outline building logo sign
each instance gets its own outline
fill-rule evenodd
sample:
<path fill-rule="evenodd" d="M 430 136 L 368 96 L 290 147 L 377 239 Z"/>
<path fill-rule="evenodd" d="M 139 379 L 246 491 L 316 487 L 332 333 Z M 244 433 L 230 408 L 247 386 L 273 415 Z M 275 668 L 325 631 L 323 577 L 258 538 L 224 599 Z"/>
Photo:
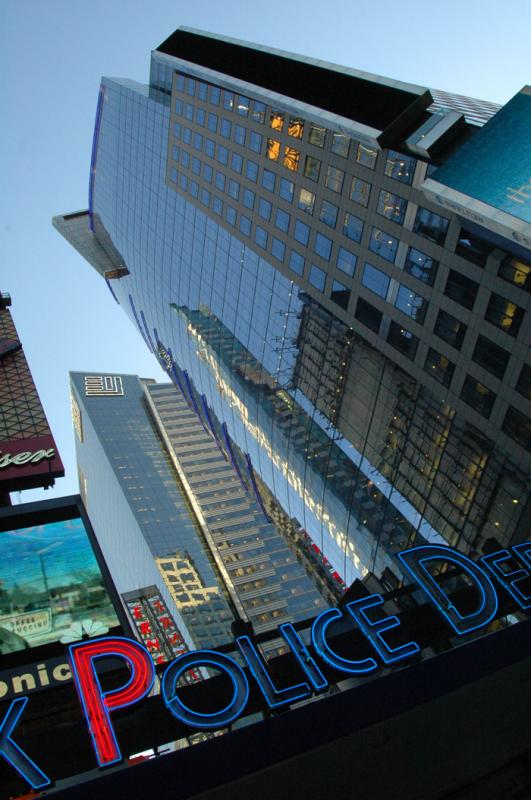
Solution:
<path fill-rule="evenodd" d="M 9 441 L 0 441 L 0 491 L 14 491 L 39 485 L 45 485 L 53 483 L 53 478 L 64 475 L 64 470 L 52 435 L 43 436 L 27 438 L 16 438 Z"/>
<path fill-rule="evenodd" d="M 161 700 L 168 712 L 180 722 L 199 730 L 212 730 L 228 726 L 245 712 L 252 682 L 262 695 L 264 707 L 277 710 L 326 690 L 330 684 L 326 674 L 330 669 L 351 676 L 363 677 L 382 667 L 389 668 L 418 654 L 421 649 L 417 642 L 400 637 L 401 620 L 383 613 L 384 598 L 377 593 L 346 603 L 345 608 L 329 608 L 312 621 L 311 645 L 306 646 L 291 623 L 281 625 L 278 632 L 300 668 L 302 682 L 280 688 L 271 674 L 267 663 L 250 636 L 242 635 L 234 641 L 247 668 L 243 669 L 235 659 L 217 651 L 199 650 L 183 653 L 168 664 L 161 678 Z M 508 593 L 523 611 L 531 609 L 528 581 L 531 577 L 531 541 L 482 557 L 479 564 L 447 546 L 431 545 L 416 547 L 396 554 L 403 567 L 452 631 L 452 635 L 462 637 L 486 626 L 495 618 L 498 611 L 498 589 Z M 123 760 L 110 717 L 114 712 L 136 704 L 149 694 L 154 683 L 155 667 L 153 659 L 147 649 L 137 641 L 123 637 L 105 637 L 69 645 L 69 660 L 84 716 L 91 736 L 98 765 L 104 767 Z M 27 697 L 14 699 L 0 724 L 0 753 L 35 790 L 49 785 L 51 781 L 23 750 L 22 736 L 16 734 L 16 727 L 28 701 Z M 178 682 L 188 671 L 215 668 L 229 679 L 232 690 L 223 707 L 198 710 L 189 707 L 182 698 Z M 336 652 L 329 632 L 334 623 L 350 618 L 368 642 L 366 658 L 350 660 Z M 464 610 L 446 591 L 433 574 L 433 567 L 458 568 L 475 595 L 475 602 Z M 129 669 L 129 677 L 124 685 L 106 692 L 102 690 L 96 665 L 110 657 L 121 660 Z"/>
<path fill-rule="evenodd" d="M 84 380 L 85 388 L 85 394 L 87 397 L 94 396 L 103 396 L 107 397 L 124 395 L 123 384 L 120 376 L 86 376 Z"/>

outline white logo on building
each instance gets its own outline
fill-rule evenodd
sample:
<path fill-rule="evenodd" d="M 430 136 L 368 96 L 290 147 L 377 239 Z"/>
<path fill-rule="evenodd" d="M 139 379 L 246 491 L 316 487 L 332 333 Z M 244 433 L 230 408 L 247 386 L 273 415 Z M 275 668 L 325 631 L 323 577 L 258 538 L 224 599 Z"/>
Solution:
<path fill-rule="evenodd" d="M 122 380 L 120 376 L 85 376 L 85 392 L 86 396 L 124 396 Z"/>

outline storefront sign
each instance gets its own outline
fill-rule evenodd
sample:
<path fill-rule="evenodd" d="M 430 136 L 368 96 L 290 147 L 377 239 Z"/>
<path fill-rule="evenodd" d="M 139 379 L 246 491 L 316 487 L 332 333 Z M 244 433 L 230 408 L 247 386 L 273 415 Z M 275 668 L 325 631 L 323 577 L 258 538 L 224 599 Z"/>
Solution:
<path fill-rule="evenodd" d="M 276 685 L 264 658 L 249 636 L 239 636 L 235 643 L 249 669 L 245 670 L 233 659 L 221 652 L 205 650 L 192 651 L 179 656 L 167 666 L 161 680 L 161 700 L 170 714 L 186 725 L 203 730 L 211 730 L 228 726 L 245 712 L 252 680 L 261 692 L 266 707 L 276 709 L 310 697 L 328 688 L 329 683 L 323 672 L 327 665 L 349 676 L 362 676 L 372 673 L 379 667 L 399 663 L 419 653 L 421 649 L 416 641 L 397 641 L 396 634 L 402 623 L 397 617 L 382 614 L 384 598 L 377 593 L 345 604 L 344 609 L 330 608 L 314 619 L 311 632 L 312 647 L 307 647 L 291 624 L 280 625 L 279 632 L 300 668 L 303 681 L 282 688 Z M 455 635 L 464 636 L 489 624 L 496 616 L 498 609 L 497 586 L 509 594 L 522 610 L 531 610 L 531 541 L 483 557 L 479 564 L 455 550 L 439 545 L 428 545 L 404 551 L 397 556 L 415 583 Z M 82 708 L 92 740 L 98 765 L 102 767 L 117 763 L 122 759 L 111 718 L 113 712 L 137 703 L 150 693 L 155 675 L 154 662 L 147 649 L 137 641 L 123 637 L 107 637 L 70 645 L 70 662 Z M 188 707 L 181 698 L 178 682 L 186 671 L 212 667 L 227 676 L 232 688 L 230 698 L 223 707 L 200 711 Z M 28 700 L 24 697 L 13 701 L 0 725 L 0 753 L 33 788 L 43 788 L 51 781 L 26 754 L 16 734 L 16 726 Z M 347 659 L 334 650 L 329 631 L 334 623 L 345 618 L 352 618 L 370 646 L 370 656 L 357 660 Z M 458 567 L 475 593 L 475 607 L 466 611 L 457 607 L 432 572 L 432 567 Z M 109 657 L 119 660 L 129 668 L 129 678 L 123 686 L 104 692 L 98 677 L 97 663 Z M 390 630 L 395 632 L 391 642 L 387 635 Z"/>
<path fill-rule="evenodd" d="M 52 435 L 24 438 L 18 438 L 8 441 L 0 441 L 0 491 L 13 491 L 34 486 L 43 485 L 43 476 L 49 477 L 50 479 L 64 475 L 64 470 Z"/>

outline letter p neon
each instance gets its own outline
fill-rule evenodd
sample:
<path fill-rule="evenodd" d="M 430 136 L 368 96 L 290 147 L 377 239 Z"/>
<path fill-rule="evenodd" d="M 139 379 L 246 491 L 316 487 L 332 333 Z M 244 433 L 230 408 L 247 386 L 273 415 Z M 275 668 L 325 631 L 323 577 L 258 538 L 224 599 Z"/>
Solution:
<path fill-rule="evenodd" d="M 70 645 L 70 661 L 75 682 L 92 739 L 97 761 L 100 767 L 121 761 L 121 754 L 110 718 L 110 712 L 130 705 L 137 702 L 146 696 L 152 688 L 154 677 L 154 666 L 152 658 L 146 649 L 136 641 L 122 637 L 107 637 L 99 639 Z M 130 680 L 122 687 L 104 693 L 102 689 L 95 666 L 95 661 L 105 657 L 120 658 L 126 662 L 130 670 Z"/>

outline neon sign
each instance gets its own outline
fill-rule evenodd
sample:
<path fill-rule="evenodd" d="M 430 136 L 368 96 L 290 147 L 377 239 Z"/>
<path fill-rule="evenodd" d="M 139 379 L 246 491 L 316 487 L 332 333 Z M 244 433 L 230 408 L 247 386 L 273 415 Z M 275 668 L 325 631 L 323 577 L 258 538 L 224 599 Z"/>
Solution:
<path fill-rule="evenodd" d="M 29 463 L 38 463 L 45 459 L 53 459 L 55 455 L 55 448 L 50 448 L 48 449 L 42 449 L 35 452 L 25 451 L 13 455 L 8 453 L 0 454 L 0 469 L 15 465 L 15 466 L 22 465 Z"/>
<path fill-rule="evenodd" d="M 312 645 L 306 646 L 291 623 L 280 625 L 279 632 L 305 679 L 288 686 L 278 687 L 267 663 L 250 636 L 240 636 L 234 641 L 246 665 L 246 670 L 224 652 L 197 650 L 181 654 L 166 667 L 161 679 L 161 700 L 168 712 L 185 726 L 207 730 L 227 727 L 245 712 L 252 687 L 263 697 L 267 709 L 286 707 L 327 689 L 330 683 L 325 674 L 331 668 L 347 674 L 362 676 L 416 656 L 422 650 L 416 641 L 400 641 L 401 622 L 398 617 L 383 613 L 384 598 L 377 593 L 347 603 L 343 609 L 329 608 L 313 621 L 311 633 Z M 531 541 L 484 556 L 478 563 L 449 547 L 434 545 L 412 548 L 397 555 L 417 586 L 456 636 L 464 636 L 488 625 L 495 618 L 498 608 L 497 583 L 523 611 L 531 609 L 531 598 L 528 587 L 531 576 Z M 103 768 L 121 761 L 122 755 L 115 735 L 111 717 L 113 712 L 136 704 L 149 694 L 153 685 L 155 670 L 153 659 L 147 649 L 137 641 L 122 637 L 107 637 L 73 644 L 69 647 L 71 668 L 98 765 Z M 24 697 L 14 699 L 0 723 L 0 753 L 32 788 L 41 788 L 51 781 L 16 741 L 15 729 L 29 698 Z M 216 669 L 227 677 L 231 685 L 230 697 L 215 708 L 196 710 L 185 703 L 178 682 L 190 669 L 200 672 L 206 668 Z M 331 627 L 346 620 L 353 621 L 371 649 L 371 655 L 357 660 L 346 658 L 334 650 L 330 634 Z M 475 606 L 460 609 L 429 570 L 435 565 L 457 566 L 475 595 Z M 128 666 L 129 676 L 123 685 L 109 691 L 103 690 L 96 667 L 97 662 L 110 657 Z"/>

